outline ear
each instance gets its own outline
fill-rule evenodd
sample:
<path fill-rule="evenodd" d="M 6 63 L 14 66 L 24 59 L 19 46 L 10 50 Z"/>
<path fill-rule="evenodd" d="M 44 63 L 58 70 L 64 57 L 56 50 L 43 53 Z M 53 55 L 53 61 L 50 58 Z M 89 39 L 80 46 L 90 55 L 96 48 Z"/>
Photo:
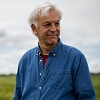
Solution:
<path fill-rule="evenodd" d="M 34 35 L 37 35 L 37 30 L 35 25 L 33 23 L 31 26 L 32 32 L 33 30 Z"/>

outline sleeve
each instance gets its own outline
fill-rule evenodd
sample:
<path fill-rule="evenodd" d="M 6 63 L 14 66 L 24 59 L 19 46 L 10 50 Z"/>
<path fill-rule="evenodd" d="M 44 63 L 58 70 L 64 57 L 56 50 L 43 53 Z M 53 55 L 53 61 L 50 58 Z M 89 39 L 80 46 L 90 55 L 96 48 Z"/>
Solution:
<path fill-rule="evenodd" d="M 76 92 L 74 92 L 76 96 L 76 99 L 74 100 L 95 100 L 95 94 L 93 86 L 90 75 L 88 65 L 85 57 L 82 53 L 79 57 L 79 54 L 77 58 L 76 56 L 75 64 L 74 68 L 75 66 L 74 72 L 75 70 L 74 75 L 74 84 L 73 82 L 74 86 L 74 91 Z"/>
<path fill-rule="evenodd" d="M 16 78 L 16 82 L 15 87 L 13 100 L 21 100 L 22 96 L 21 89 L 21 85 L 20 72 L 21 62 L 20 60 L 18 67 Z"/>

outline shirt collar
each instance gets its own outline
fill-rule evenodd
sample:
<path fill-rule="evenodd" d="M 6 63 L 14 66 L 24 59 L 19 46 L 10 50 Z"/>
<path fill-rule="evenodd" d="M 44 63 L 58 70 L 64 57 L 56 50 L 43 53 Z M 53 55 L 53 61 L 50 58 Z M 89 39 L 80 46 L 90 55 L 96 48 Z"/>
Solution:
<path fill-rule="evenodd" d="M 49 55 L 57 56 L 56 55 L 58 50 L 62 43 L 60 39 L 60 37 L 57 44 L 49 53 Z M 38 44 L 36 52 L 36 53 L 39 57 L 41 53 L 41 50 L 39 44 Z"/>

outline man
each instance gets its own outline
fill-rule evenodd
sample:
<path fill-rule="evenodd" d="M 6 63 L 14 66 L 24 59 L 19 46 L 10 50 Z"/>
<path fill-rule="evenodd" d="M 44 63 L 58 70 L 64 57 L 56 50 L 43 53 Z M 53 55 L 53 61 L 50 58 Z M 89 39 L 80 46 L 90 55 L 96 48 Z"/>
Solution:
<path fill-rule="evenodd" d="M 31 14 L 29 18 L 29 23 L 34 34 L 38 39 L 38 46 L 26 52 L 23 56 L 19 62 L 18 71 L 16 77 L 16 83 L 15 92 L 13 100 L 95 100 L 95 95 L 88 68 L 87 62 L 83 54 L 77 49 L 73 47 L 63 44 L 60 39 L 60 22 L 62 15 L 61 11 L 55 6 L 52 4 L 48 2 L 45 3 L 40 5 L 36 7 L 34 11 Z"/>

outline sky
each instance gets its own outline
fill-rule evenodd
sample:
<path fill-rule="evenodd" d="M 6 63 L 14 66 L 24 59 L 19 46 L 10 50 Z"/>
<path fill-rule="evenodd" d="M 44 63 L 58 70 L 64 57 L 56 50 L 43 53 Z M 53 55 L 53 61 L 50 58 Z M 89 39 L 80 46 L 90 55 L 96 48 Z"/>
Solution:
<path fill-rule="evenodd" d="M 69 45 L 73 46 L 77 48 L 82 51 L 86 58 L 88 62 L 90 72 L 92 72 L 96 73 L 100 72 L 100 0 L 58 0 L 49 0 L 52 4 L 53 3 L 62 11 L 63 15 L 61 21 L 61 41 L 66 44 Z M 48 0 L 4 0 L 0 0 L 0 74 L 4 74 L 15 73 L 17 72 L 18 63 L 22 55 L 28 50 L 36 46 L 37 46 L 37 38 L 34 36 L 28 23 L 28 18 L 33 9 L 39 4 L 40 4 Z"/>

